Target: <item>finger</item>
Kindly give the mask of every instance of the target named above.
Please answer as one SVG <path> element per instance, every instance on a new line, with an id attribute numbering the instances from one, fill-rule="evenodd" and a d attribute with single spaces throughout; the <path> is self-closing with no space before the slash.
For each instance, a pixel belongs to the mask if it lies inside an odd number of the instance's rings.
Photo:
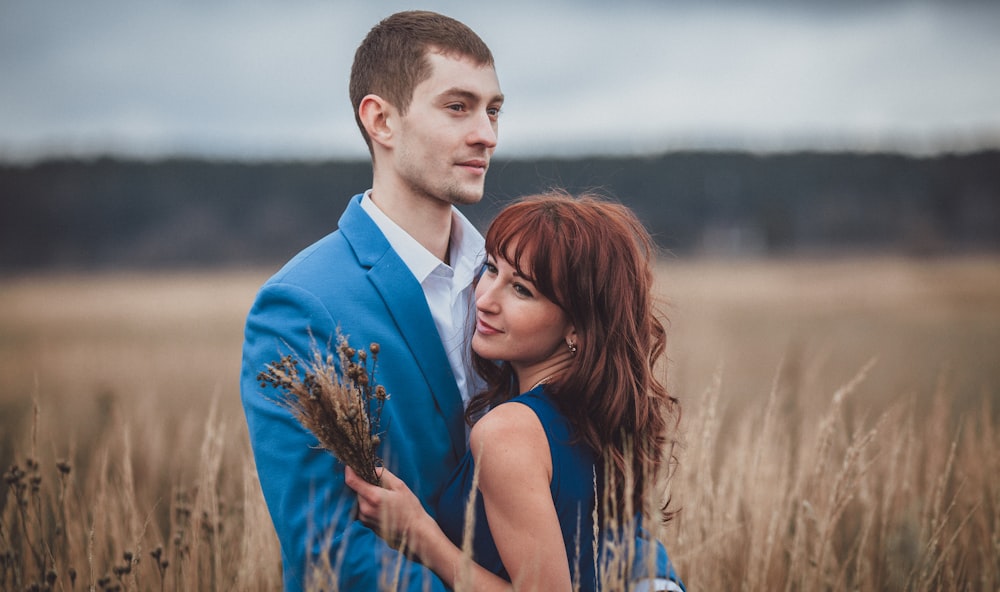
<path id="1" fill-rule="evenodd" d="M 400 489 L 400 485 L 405 486 L 405 483 L 386 468 L 382 466 L 381 471 L 380 480 L 383 488 L 391 490 L 396 490 Z"/>
<path id="2" fill-rule="evenodd" d="M 349 466 L 345 466 L 345 484 L 350 488 L 356 492 L 359 492 L 359 485 L 364 482 Z"/>
<path id="3" fill-rule="evenodd" d="M 357 507 L 359 515 L 369 521 L 373 521 L 380 518 L 383 512 L 380 499 L 371 500 L 359 495 Z"/>
<path id="4" fill-rule="evenodd" d="M 368 525 L 377 514 L 375 509 L 372 505 L 361 500 L 358 505 L 358 513 L 362 521 Z"/>
<path id="5" fill-rule="evenodd" d="M 363 500 L 370 504 L 377 505 L 381 498 L 381 488 L 370 484 L 359 476 L 348 467 L 345 472 L 345 484 L 357 494 L 359 501 Z"/>

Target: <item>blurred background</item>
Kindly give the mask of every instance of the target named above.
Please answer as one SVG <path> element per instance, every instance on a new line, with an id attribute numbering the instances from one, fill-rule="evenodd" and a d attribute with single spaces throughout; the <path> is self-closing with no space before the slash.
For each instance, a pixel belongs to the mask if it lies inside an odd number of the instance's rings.
<path id="1" fill-rule="evenodd" d="M 884 251 L 920 255 L 996 251 L 1000 241 L 1000 5 L 995 2 L 789 2 L 513 1 L 490 7 L 435 0 L 419 6 L 457 17 L 477 31 L 492 48 L 506 100 L 500 126 L 500 139 L 483 204 L 469 210 L 470 219 L 483 227 L 505 200 L 552 186 L 600 190 L 633 206 L 664 248 L 674 255 L 750 256 Z M 0 195 L 6 212 L 0 219 L 0 272 L 58 269 L 172 268 L 274 265 L 332 229 L 346 200 L 371 184 L 367 152 L 354 123 L 346 88 L 354 49 L 372 25 L 392 12 L 415 7 L 405 2 L 166 2 L 7 0 L 0 2 Z"/>
<path id="2" fill-rule="evenodd" d="M 22 539 L 21 556 L 51 557 L 64 583 L 73 564 L 96 590 L 99 576 L 119 568 L 124 549 L 168 547 L 169 572 L 145 560 L 143 577 L 177 589 L 214 589 L 212 576 L 246 590 L 276 589 L 281 563 L 253 470 L 238 384 L 245 316 L 261 283 L 297 251 L 333 230 L 347 200 L 372 183 L 367 151 L 353 120 L 346 90 L 353 51 L 372 25 L 395 11 L 418 7 L 453 15 L 475 29 L 493 50 L 505 103 L 483 203 L 463 211 L 482 229 L 510 198 L 554 187 L 607 194 L 633 207 L 664 251 L 656 275 L 669 332 L 665 380 L 684 408 L 682 457 L 671 492 L 684 513 L 665 538 L 681 575 L 698 589 L 922 589 L 913 578 L 936 590 L 997 589 L 1000 496 L 1000 94 L 1000 2 L 859 0 L 551 1 L 459 2 L 216 0 L 0 0 L 0 468 L 40 458 L 45 488 L 67 485 L 57 460 L 69 461 L 77 493 L 44 489 L 45 499 L 76 504 L 44 515 L 71 517 L 65 525 L 28 521 L 40 531 Z M 0 580 L 25 589 L 52 565 L 0 563 Z M 13 491 L 0 496 L 0 531 L 15 534 Z M 855 500 L 838 506 L 830 491 Z"/>

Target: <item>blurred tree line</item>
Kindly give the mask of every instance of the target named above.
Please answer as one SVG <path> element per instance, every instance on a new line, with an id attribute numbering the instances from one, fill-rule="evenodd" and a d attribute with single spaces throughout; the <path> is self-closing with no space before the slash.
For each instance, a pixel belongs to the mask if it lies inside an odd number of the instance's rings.
<path id="1" fill-rule="evenodd" d="M 708 254 L 726 256 L 877 251 L 927 255 L 990 251 L 1000 249 L 1000 150 L 916 158 L 897 154 L 813 153 L 758 154 L 739 152 L 682 152 L 646 157 L 510 160 L 495 160 L 488 175 L 484 202 L 463 211 L 482 229 L 506 202 L 521 195 L 559 187 L 575 193 L 591 190 L 618 199 L 634 209 L 664 249 L 679 256 Z M 0 164 L 0 271 L 15 272 L 43 269 L 82 269 L 275 265 L 333 229 L 349 197 L 371 186 L 369 162 L 248 162 L 183 159 L 144 161 L 102 158 L 91 160 L 51 160 L 28 165 Z"/>

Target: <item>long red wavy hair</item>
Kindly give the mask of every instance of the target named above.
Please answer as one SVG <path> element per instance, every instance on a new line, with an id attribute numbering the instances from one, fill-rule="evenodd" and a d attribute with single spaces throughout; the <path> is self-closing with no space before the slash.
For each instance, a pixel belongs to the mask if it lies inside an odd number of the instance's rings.
<path id="1" fill-rule="evenodd" d="M 486 253 L 507 261 L 532 280 L 537 290 L 563 309 L 573 324 L 580 342 L 571 369 L 545 386 L 562 412 L 571 420 L 580 437 L 604 458 L 605 480 L 616 488 L 614 501 L 619 517 L 629 508 L 639 512 L 652 477 L 675 462 L 673 431 L 680 418 L 680 406 L 658 377 L 657 363 L 665 356 L 666 333 L 655 306 L 653 289 L 656 246 L 641 223 L 628 207 L 592 195 L 572 196 L 561 191 L 525 197 L 504 209 L 491 224 L 486 237 Z M 473 398 L 465 414 L 469 422 L 488 408 L 518 395 L 511 365 L 479 357 L 473 352 L 473 364 L 489 385 L 486 391 Z M 661 509 L 665 520 L 672 518 L 665 505 Z M 668 432 L 667 418 L 674 420 Z"/>

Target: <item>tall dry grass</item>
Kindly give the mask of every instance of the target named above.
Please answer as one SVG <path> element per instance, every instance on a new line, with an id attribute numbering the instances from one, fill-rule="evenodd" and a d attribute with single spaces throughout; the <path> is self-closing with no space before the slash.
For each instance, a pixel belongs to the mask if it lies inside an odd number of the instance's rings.
<path id="1" fill-rule="evenodd" d="M 673 505 L 682 509 L 679 519 L 659 531 L 691 590 L 997 590 L 1000 586 L 1000 446 L 996 400 L 1000 371 L 1000 265 L 996 259 L 932 261 L 890 260 L 771 262 L 669 262 L 659 274 L 671 321 L 668 383 L 684 405 L 682 464 L 670 484 Z M 0 286 L 0 464 L 5 473 L 0 503 L 0 589 L 273 590 L 281 587 L 278 548 L 256 480 L 237 394 L 242 321 L 264 272 L 187 275 L 5 278 Z"/>

